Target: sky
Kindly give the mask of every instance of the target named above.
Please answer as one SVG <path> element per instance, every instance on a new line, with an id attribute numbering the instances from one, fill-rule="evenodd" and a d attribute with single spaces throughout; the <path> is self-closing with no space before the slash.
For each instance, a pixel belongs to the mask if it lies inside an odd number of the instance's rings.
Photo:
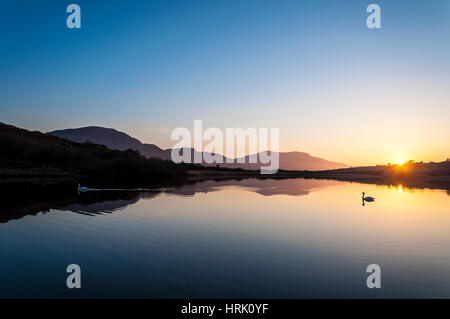
<path id="1" fill-rule="evenodd" d="M 450 1 L 352 0 L 319 1 L 281 0 L 85 1 L 46 1 L 0 0 L 0 122 L 42 132 L 93 125 L 117 128 L 145 142 L 168 148 L 177 143 L 169 138 L 175 127 L 193 128 L 194 119 L 202 119 L 204 127 L 233 128 L 280 128 L 280 151 L 302 151 L 331 160 L 352 165 L 369 165 L 407 160 L 440 161 L 450 157 Z M 381 6 L 381 29 L 369 29 L 366 25 L 367 7 L 371 2 Z M 71 2 L 81 6 L 81 29 L 68 29 L 66 8 Z"/>

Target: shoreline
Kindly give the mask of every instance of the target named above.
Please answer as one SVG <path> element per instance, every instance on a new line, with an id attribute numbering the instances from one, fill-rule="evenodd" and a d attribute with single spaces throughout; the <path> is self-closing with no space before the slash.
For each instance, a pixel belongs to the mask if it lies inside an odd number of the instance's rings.
<path id="1" fill-rule="evenodd" d="M 285 171 L 281 170 L 275 174 L 260 174 L 260 171 L 252 171 L 228 169 L 198 169 L 188 170 L 186 176 L 166 180 L 161 182 L 137 183 L 134 185 L 128 182 L 111 184 L 93 180 L 73 174 L 66 173 L 60 174 L 46 174 L 42 171 L 33 173 L 27 172 L 14 172 L 17 174 L 4 174 L 4 172 L 0 172 L 0 185 L 26 184 L 35 185 L 39 184 L 43 187 L 50 185 L 65 184 L 69 185 L 81 182 L 91 187 L 102 187 L 110 188 L 112 186 L 120 188 L 145 188 L 174 186 L 211 180 L 217 181 L 228 180 L 239 180 L 251 178 L 262 179 L 290 179 L 294 178 L 315 179 L 322 179 L 383 185 L 400 185 L 413 188 L 420 188 L 441 189 L 450 191 L 450 175 L 430 175 L 424 174 L 408 176 L 388 176 L 372 173 L 353 172 L 350 170 L 360 170 L 360 168 L 328 171 Z"/>

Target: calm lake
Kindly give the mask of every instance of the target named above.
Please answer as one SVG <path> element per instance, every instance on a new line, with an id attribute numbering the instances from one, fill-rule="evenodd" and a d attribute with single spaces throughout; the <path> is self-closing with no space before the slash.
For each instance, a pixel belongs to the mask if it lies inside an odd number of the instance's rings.
<path id="1" fill-rule="evenodd" d="M 346 297 L 369 298 L 450 297 L 450 196 L 447 190 L 414 189 L 337 181 L 296 179 L 278 180 L 245 179 L 241 181 L 203 182 L 158 192 L 136 192 L 106 197 L 100 192 L 87 192 L 68 202 L 61 198 L 51 204 L 37 201 L 24 205 L 19 201 L 0 210 L 0 298 L 44 298 L 48 297 L 77 298 L 141 297 L 146 298 L 313 298 Z M 66 266 L 77 263 L 81 268 L 81 289 L 68 289 L 66 285 Z M 366 266 L 377 263 L 381 268 L 381 289 L 368 289 L 366 285 Z M 362 191 L 375 198 L 375 202 L 362 204 Z"/>

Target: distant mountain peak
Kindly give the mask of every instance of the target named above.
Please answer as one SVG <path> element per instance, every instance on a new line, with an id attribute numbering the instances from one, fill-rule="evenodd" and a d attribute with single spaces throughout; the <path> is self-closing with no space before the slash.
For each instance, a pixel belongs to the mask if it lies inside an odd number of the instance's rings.
<path id="1" fill-rule="evenodd" d="M 79 128 L 59 130 L 48 133 L 59 137 L 82 143 L 88 141 L 98 144 L 102 144 L 111 149 L 125 150 L 130 149 L 136 150 L 148 158 L 153 157 L 171 160 L 171 149 L 164 150 L 153 144 L 145 144 L 125 133 L 112 128 L 106 128 L 98 126 L 88 126 Z M 279 157 L 280 169 L 287 170 L 324 170 L 342 168 L 350 167 L 347 164 L 332 162 L 322 158 L 312 156 L 309 153 L 297 151 L 291 151 L 289 152 L 279 152 Z M 222 167 L 239 168 L 257 170 L 261 167 L 261 163 L 249 163 L 248 156 L 246 156 L 245 163 L 237 163 L 236 160 L 232 163 L 228 163 L 218 164 Z M 194 151 L 190 148 L 186 148 L 190 152 Z"/>
<path id="2" fill-rule="evenodd" d="M 62 138 L 65 138 L 72 141 L 82 143 L 88 141 L 98 144 L 106 145 L 109 149 L 125 150 L 130 149 L 139 151 L 143 155 L 149 158 L 154 157 L 166 159 L 170 158 L 170 151 L 169 153 L 165 151 L 153 144 L 143 144 L 137 139 L 125 133 L 112 128 L 108 128 L 97 126 L 89 126 L 85 127 L 59 130 L 49 132 L 49 134 Z"/>

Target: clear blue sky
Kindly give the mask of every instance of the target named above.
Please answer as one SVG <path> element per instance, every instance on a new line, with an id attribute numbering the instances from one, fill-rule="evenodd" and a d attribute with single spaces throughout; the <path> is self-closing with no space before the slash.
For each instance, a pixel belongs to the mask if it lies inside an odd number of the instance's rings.
<path id="1" fill-rule="evenodd" d="M 281 150 L 299 150 L 350 164 L 376 163 L 407 159 L 441 160 L 450 155 L 450 92 L 450 0 L 324 1 L 257 0 L 159 1 L 43 1 L 1 0 L 0 5 L 0 121 L 29 129 L 45 131 L 64 128 L 97 125 L 121 129 L 143 141 L 171 147 L 170 131 L 177 126 L 192 127 L 194 119 L 203 119 L 206 126 L 225 127 L 280 127 Z M 382 29 L 371 30 L 366 27 L 366 6 L 374 2 L 381 6 Z M 78 3 L 82 11 L 82 28 L 78 30 L 66 28 L 66 5 Z"/>

